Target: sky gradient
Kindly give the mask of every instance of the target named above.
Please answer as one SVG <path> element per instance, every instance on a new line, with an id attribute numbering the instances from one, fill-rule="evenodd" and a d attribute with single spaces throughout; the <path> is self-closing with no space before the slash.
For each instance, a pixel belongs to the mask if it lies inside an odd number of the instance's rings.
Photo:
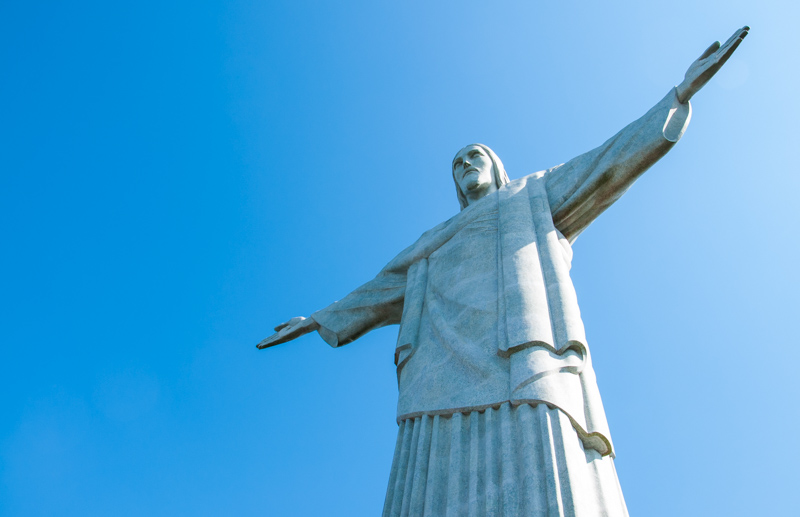
<path id="1" fill-rule="evenodd" d="M 615 446 L 619 478 L 632 516 L 782 516 L 796 513 L 798 398 L 798 223 L 800 84 L 800 6 L 790 1 L 627 2 L 258 2 L 254 1 L 18 2 L 0 1 L 0 238 L 2 354 L 0 370 L 0 516 L 173 515 L 373 516 L 381 510 L 396 436 L 395 326 L 378 330 L 341 349 L 330 349 L 316 334 L 261 352 L 254 346 L 282 321 L 320 309 L 368 280 L 420 234 L 459 211 L 449 171 L 452 155 L 469 142 L 487 143 L 501 157 L 512 179 L 557 165 L 602 143 L 661 99 L 709 44 L 748 24 L 752 32 L 715 79 L 693 99 L 693 119 L 682 141 L 576 241 L 572 273 Z"/>

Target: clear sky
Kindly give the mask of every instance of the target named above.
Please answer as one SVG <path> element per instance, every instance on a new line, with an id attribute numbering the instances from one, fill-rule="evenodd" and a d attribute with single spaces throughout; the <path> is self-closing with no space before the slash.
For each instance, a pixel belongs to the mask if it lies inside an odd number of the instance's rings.
<path id="1" fill-rule="evenodd" d="M 790 1 L 553 2 L 531 1 L 344 2 L 204 0 L 164 2 L 3 2 L 0 6 L 0 236 L 2 355 L 0 363 L 0 514 L 4 516 L 170 515 L 374 516 L 381 510 L 394 446 L 396 383 L 393 361 L 396 327 L 383 328 L 342 349 L 330 349 L 316 334 L 261 352 L 254 347 L 277 323 L 324 307 L 372 277 L 398 252 L 459 209 L 448 167 L 457 149 L 473 141 L 488 144 L 501 156 L 512 179 L 558 164 L 602 143 L 661 99 L 709 44 L 748 23 L 753 31 L 722 71 L 694 100 L 693 120 L 681 142 L 579 238 L 574 247 L 573 276 L 617 453 L 618 473 L 632 516 L 795 515 L 798 454 L 798 302 L 800 250 L 798 235 L 799 3 Z"/>

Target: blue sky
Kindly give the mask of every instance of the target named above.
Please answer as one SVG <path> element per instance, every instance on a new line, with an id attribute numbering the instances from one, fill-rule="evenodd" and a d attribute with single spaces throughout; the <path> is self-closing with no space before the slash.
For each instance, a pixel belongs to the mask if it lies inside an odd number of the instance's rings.
<path id="1" fill-rule="evenodd" d="M 324 307 L 372 277 L 398 252 L 459 209 L 448 170 L 453 154 L 466 143 L 483 142 L 500 154 L 512 179 L 552 166 L 598 145 L 660 100 L 708 45 L 748 23 L 752 32 L 718 76 L 694 98 L 693 120 L 682 141 L 576 241 L 573 275 L 615 444 L 619 477 L 632 515 L 792 515 L 796 510 L 798 399 L 798 226 L 799 10 L 795 2 L 504 2 L 145 2 L 0 2 L 0 182 L 3 360 L 0 365 L 0 514 L 9 516 L 98 515 L 377 515 L 381 510 L 396 434 L 395 327 L 381 329 L 342 349 L 330 349 L 316 334 L 263 352 L 253 348 L 277 323 Z"/>

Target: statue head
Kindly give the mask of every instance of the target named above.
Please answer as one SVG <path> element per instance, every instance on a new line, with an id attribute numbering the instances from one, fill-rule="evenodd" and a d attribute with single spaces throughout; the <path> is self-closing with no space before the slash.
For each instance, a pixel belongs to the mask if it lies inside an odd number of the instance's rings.
<path id="1" fill-rule="evenodd" d="M 452 164 L 452 172 L 459 202 L 462 210 L 467 207 L 469 203 L 497 190 L 509 182 L 509 178 L 499 157 L 488 147 L 482 144 L 470 144 L 459 151 L 454 158 Z"/>

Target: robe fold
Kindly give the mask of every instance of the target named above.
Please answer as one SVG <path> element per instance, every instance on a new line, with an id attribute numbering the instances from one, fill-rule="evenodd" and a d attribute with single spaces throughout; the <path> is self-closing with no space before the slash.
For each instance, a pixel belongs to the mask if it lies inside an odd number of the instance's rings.
<path id="1" fill-rule="evenodd" d="M 674 88 L 654 107 L 602 145 L 559 166 L 517 179 L 464 208 L 459 214 L 423 234 L 419 240 L 400 253 L 377 276 L 342 299 L 310 316 L 320 325 L 319 334 L 334 348 L 351 342 L 370 330 L 391 324 L 400 324 L 395 358 L 399 391 L 397 424 L 419 418 L 496 410 L 508 402 L 512 406 L 545 404 L 564 413 L 576 431 L 584 447 L 613 458 L 614 453 L 574 289 L 569 274 L 572 256 L 571 244 L 593 220 L 623 194 L 640 175 L 667 152 L 682 135 L 690 119 L 691 105 L 678 102 Z"/>

